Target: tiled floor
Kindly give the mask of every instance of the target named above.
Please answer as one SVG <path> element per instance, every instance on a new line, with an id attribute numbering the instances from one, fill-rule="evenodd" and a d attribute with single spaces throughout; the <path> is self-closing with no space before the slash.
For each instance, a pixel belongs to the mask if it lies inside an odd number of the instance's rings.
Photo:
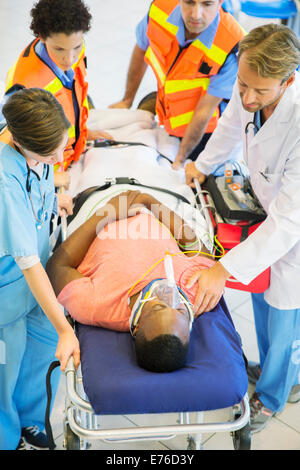
<path id="1" fill-rule="evenodd" d="M 150 3 L 150 0 L 131 0 L 127 2 L 120 0 L 86 0 L 93 15 L 93 29 L 87 34 L 86 43 L 88 62 L 88 75 L 91 95 L 97 108 L 105 107 L 111 103 L 121 99 L 123 91 L 129 58 L 135 41 L 134 31 L 137 21 L 142 17 Z M 29 30 L 30 17 L 29 12 L 34 0 L 0 0 L 0 41 L 2 45 L 0 67 L 0 95 L 1 97 L 6 72 L 16 59 L 21 50 L 32 40 Z M 300 403 L 292 405 L 287 404 L 282 413 L 273 419 L 266 429 L 252 437 L 252 449 L 267 450 L 289 449 L 300 450 Z M 242 338 L 245 353 L 249 360 L 257 360 L 258 356 L 251 303 L 249 294 L 237 291 L 226 290 L 226 299 L 236 327 Z M 186 449 L 185 437 L 181 436 L 165 442 L 118 444 L 93 443 L 92 449 L 128 449 L 132 450 L 145 449 Z M 56 398 L 52 415 L 53 430 L 58 449 L 62 449 L 62 424 L 64 401 L 64 380 L 62 379 Z M 106 417 L 103 421 L 103 425 L 114 426 L 127 426 L 139 424 L 147 425 L 162 418 L 146 415 L 141 418 L 136 416 L 120 417 Z M 229 434 L 216 434 L 203 435 L 203 448 L 211 450 L 233 449 Z M 152 74 L 147 72 L 135 102 L 155 87 Z M 219 421 L 227 417 L 227 410 L 207 413 L 206 421 Z M 177 417 L 171 416 L 167 420 L 174 423 Z"/>

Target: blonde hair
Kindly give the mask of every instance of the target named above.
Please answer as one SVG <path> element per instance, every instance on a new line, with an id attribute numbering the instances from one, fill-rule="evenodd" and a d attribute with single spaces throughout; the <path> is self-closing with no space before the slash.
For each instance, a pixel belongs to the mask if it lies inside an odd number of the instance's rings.
<path id="1" fill-rule="evenodd" d="M 70 124 L 65 115 L 62 107 L 51 93 L 42 89 L 36 88 L 19 90 L 9 97 L 2 109 L 3 114 L 6 120 L 8 129 L 17 143 L 26 149 L 42 156 L 47 156 L 57 149 L 61 143 L 65 133 L 68 129 Z"/>
<path id="2" fill-rule="evenodd" d="M 238 60 L 246 52 L 246 61 L 250 68 L 255 71 L 262 77 L 269 78 L 277 78 L 282 80 L 282 83 L 286 81 L 297 68 L 300 63 L 300 43 L 296 35 L 287 27 L 283 25 L 273 24 L 268 24 L 253 29 L 241 40 L 239 47 Z"/>

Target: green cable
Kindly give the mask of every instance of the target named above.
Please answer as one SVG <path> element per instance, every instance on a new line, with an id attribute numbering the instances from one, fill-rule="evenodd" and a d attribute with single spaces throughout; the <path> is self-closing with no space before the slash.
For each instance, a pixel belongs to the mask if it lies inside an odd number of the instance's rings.
<path id="1" fill-rule="evenodd" d="M 109 198 L 114 195 L 120 194 L 121 193 L 125 191 L 123 190 L 119 190 L 117 191 L 116 191 L 107 195 L 102 198 L 97 202 L 94 205 L 91 209 L 86 218 L 85 221 L 87 221 L 93 211 L 101 202 L 109 197 Z"/>

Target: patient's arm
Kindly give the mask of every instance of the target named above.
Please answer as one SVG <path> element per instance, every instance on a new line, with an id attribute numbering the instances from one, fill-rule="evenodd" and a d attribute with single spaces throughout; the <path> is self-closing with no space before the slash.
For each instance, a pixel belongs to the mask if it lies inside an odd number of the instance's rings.
<path id="1" fill-rule="evenodd" d="M 133 210 L 139 211 L 140 206 L 146 206 L 160 222 L 167 226 L 174 237 L 181 246 L 189 245 L 198 240 L 195 233 L 178 215 L 151 196 L 137 191 L 128 191 L 113 198 L 103 207 L 83 224 L 65 241 L 60 245 L 48 261 L 46 270 L 55 292 L 57 296 L 65 286 L 72 281 L 84 277 L 77 269 L 83 260 L 90 246 L 99 232 L 104 228 L 107 223 L 127 217 L 129 215 L 134 215 Z M 191 249 L 195 250 L 199 249 L 196 243 Z"/>
<path id="2" fill-rule="evenodd" d="M 81 226 L 64 242 L 59 246 L 49 260 L 47 264 L 46 270 L 56 295 L 58 295 L 67 284 L 76 279 L 83 277 L 81 273 L 77 269 L 87 252 L 96 235 L 96 230 L 98 223 L 101 223 L 101 219 L 95 214 Z"/>
<path id="3" fill-rule="evenodd" d="M 90 246 L 99 232 L 104 228 L 107 223 L 127 217 L 129 209 L 133 202 L 140 193 L 139 191 L 128 191 L 111 199 L 105 206 L 100 209 L 74 232 L 70 237 L 59 246 L 48 261 L 46 270 L 55 292 L 57 296 L 65 286 L 72 281 L 84 277 L 77 269 L 83 260 Z"/>
<path id="4" fill-rule="evenodd" d="M 150 195 L 142 193 L 136 197 L 134 203 L 139 203 L 146 206 L 148 210 L 150 210 L 156 218 L 168 228 L 180 246 L 181 248 L 186 247 L 191 250 L 198 250 L 199 248 L 196 235 L 192 228 L 179 216 L 159 201 Z"/>

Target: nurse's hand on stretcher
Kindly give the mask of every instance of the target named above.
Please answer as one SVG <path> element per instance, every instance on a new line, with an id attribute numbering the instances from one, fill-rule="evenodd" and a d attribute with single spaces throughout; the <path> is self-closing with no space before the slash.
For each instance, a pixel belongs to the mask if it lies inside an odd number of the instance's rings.
<path id="1" fill-rule="evenodd" d="M 80 349 L 78 340 L 73 330 L 69 324 L 70 328 L 64 329 L 66 330 L 59 334 L 59 338 L 55 356 L 60 362 L 60 367 L 62 371 L 64 371 L 71 356 L 73 356 L 74 365 L 77 370 L 80 363 Z"/>
<path id="2" fill-rule="evenodd" d="M 43 265 L 39 262 L 31 267 L 23 270 L 23 274 L 30 289 L 37 302 L 56 330 L 59 338 L 56 352 L 56 356 L 59 360 L 61 364 L 61 370 L 64 371 L 70 357 L 73 356 L 75 367 L 78 367 L 80 360 L 79 343 L 71 326 L 68 322 L 60 305 L 57 300 L 55 293 Z"/>
<path id="3" fill-rule="evenodd" d="M 63 216 L 66 212 L 67 215 L 72 215 L 73 213 L 73 200 L 71 196 L 67 194 L 57 194 L 58 211 L 59 215 L 59 216 Z"/>
<path id="4" fill-rule="evenodd" d="M 195 162 L 191 162 L 187 164 L 185 168 L 186 184 L 193 188 L 195 187 L 194 180 L 194 179 L 198 179 L 200 184 L 201 184 L 205 181 L 206 177 L 206 175 L 205 175 L 199 171 L 196 167 Z"/>
<path id="5" fill-rule="evenodd" d="M 217 305 L 224 292 L 225 282 L 231 276 L 219 261 L 215 265 L 210 268 L 197 271 L 191 276 L 186 285 L 187 288 L 191 288 L 198 281 L 198 290 L 194 304 L 194 311 L 196 317 L 205 312 L 212 310 Z"/>

